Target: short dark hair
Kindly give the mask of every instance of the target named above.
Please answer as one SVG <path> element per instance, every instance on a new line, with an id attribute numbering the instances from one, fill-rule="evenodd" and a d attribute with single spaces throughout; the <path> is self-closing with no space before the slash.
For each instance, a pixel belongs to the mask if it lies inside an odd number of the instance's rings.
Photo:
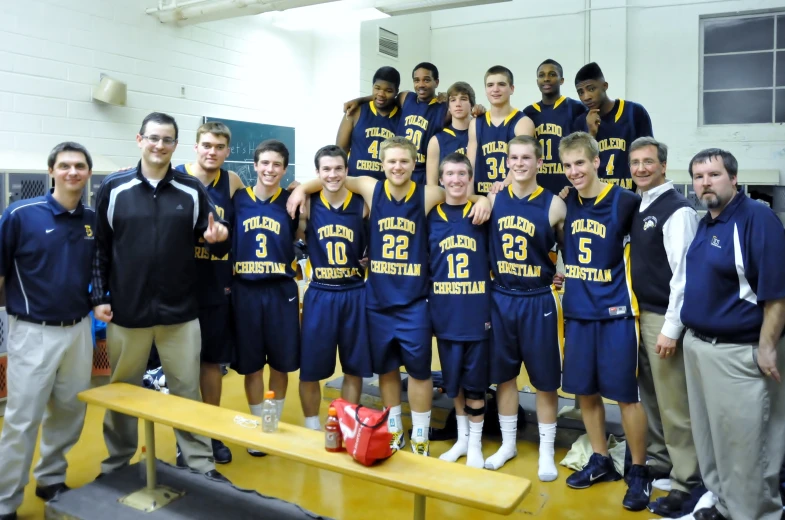
<path id="1" fill-rule="evenodd" d="M 315 166 L 318 171 L 320 168 L 320 161 L 322 157 L 342 157 L 345 167 L 348 167 L 348 157 L 345 151 L 341 148 L 335 145 L 326 145 L 318 150 L 315 155 L 314 160 Z"/>
<path id="2" fill-rule="evenodd" d="M 628 156 L 633 152 L 641 148 L 648 146 L 654 146 L 657 150 L 657 158 L 660 163 L 667 163 L 668 148 L 666 144 L 658 141 L 652 137 L 645 136 L 635 139 L 629 147 Z"/>
<path id="3" fill-rule="evenodd" d="M 415 66 L 412 70 L 412 78 L 415 71 L 422 68 L 430 71 L 432 76 L 434 80 L 439 80 L 439 73 L 437 67 L 433 64 L 429 62 L 421 62 Z"/>
<path id="4" fill-rule="evenodd" d="M 49 169 L 53 169 L 59 154 L 63 152 L 73 152 L 82 153 L 88 166 L 89 170 L 92 170 L 93 164 L 92 157 L 84 146 L 76 142 L 66 141 L 68 142 L 63 142 L 55 146 L 51 151 L 48 157 L 47 164 Z"/>
<path id="5" fill-rule="evenodd" d="M 473 108 L 476 103 L 476 99 L 474 90 L 469 84 L 465 82 L 460 81 L 451 85 L 447 92 L 448 101 L 450 97 L 455 96 L 461 94 L 466 94 L 469 98 L 470 104 Z"/>
<path id="6" fill-rule="evenodd" d="M 575 84 L 577 85 L 582 82 L 589 80 L 605 81 L 605 79 L 601 69 L 596 62 L 592 62 L 583 66 L 577 73 L 575 79 Z"/>
<path id="7" fill-rule="evenodd" d="M 141 135 L 145 135 L 146 126 L 149 122 L 153 122 L 164 125 L 168 124 L 173 125 L 175 132 L 174 140 L 177 140 L 179 135 L 179 128 L 174 117 L 171 116 L 165 113 L 158 112 L 154 112 L 147 115 L 143 121 L 139 133 Z"/>
<path id="8" fill-rule="evenodd" d="M 514 84 L 514 80 L 512 71 L 508 68 L 500 65 L 496 65 L 489 68 L 485 74 L 484 78 L 484 82 L 486 81 L 488 76 L 494 74 L 502 74 L 506 75 L 508 79 L 511 86 L 515 85 Z"/>
<path id="9" fill-rule="evenodd" d="M 280 154 L 283 158 L 284 168 L 288 168 L 289 158 L 289 152 L 286 146 L 281 141 L 270 139 L 262 142 L 257 146 L 254 152 L 254 163 L 257 163 L 261 154 L 270 151 Z"/>
<path id="10" fill-rule="evenodd" d="M 691 179 L 693 176 L 693 165 L 696 163 L 705 163 L 716 157 L 721 157 L 725 169 L 728 173 L 730 178 L 735 178 L 738 173 L 738 163 L 733 154 L 725 150 L 717 148 L 708 148 L 697 153 L 690 161 L 688 169 Z"/>
<path id="11" fill-rule="evenodd" d="M 559 76 L 563 78 L 563 67 L 556 61 L 552 59 L 545 59 L 537 68 L 537 72 L 539 72 L 539 69 L 544 65 L 553 65 L 556 69 L 558 72 Z"/>
<path id="12" fill-rule="evenodd" d="M 385 81 L 390 83 L 394 85 L 397 92 L 400 86 L 400 73 L 393 67 L 385 66 L 378 69 L 375 73 L 372 80 L 372 84 L 379 80 Z"/>
<path id="13" fill-rule="evenodd" d="M 473 170 L 469 158 L 465 154 L 454 152 L 447 155 L 441 162 L 439 166 L 439 180 L 443 176 L 445 164 L 449 163 L 458 164 L 462 164 L 466 165 L 470 180 L 473 176 Z"/>

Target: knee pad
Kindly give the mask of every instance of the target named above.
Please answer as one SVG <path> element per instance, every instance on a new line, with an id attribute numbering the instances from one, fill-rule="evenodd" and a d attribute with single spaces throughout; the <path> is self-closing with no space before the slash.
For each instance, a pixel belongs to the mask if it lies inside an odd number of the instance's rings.
<path id="1" fill-rule="evenodd" d="M 464 388 L 463 390 L 464 398 L 468 400 L 481 400 L 485 401 L 486 395 L 485 391 L 477 391 L 469 390 Z"/>
<path id="2" fill-rule="evenodd" d="M 474 416 L 480 416 L 485 414 L 486 408 L 485 404 L 480 408 L 476 409 L 472 408 L 467 405 L 464 406 L 464 411 L 467 415 Z"/>

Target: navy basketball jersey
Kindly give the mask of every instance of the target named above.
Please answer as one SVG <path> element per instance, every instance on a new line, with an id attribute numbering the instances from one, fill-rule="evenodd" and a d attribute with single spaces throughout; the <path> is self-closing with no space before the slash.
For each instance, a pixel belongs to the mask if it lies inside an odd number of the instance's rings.
<path id="1" fill-rule="evenodd" d="M 332 207 L 321 192 L 311 195 L 309 219 L 306 229 L 306 239 L 309 254 L 308 265 L 308 274 L 312 283 L 347 287 L 361 285 L 364 281 L 364 268 L 359 264 L 365 249 L 365 230 L 363 216 L 365 204 L 361 197 L 349 192 L 345 201 L 338 208 Z"/>
<path id="2" fill-rule="evenodd" d="M 572 189 L 566 200 L 567 209 L 564 230 L 564 245 L 563 254 L 566 278 L 563 305 L 565 318 L 588 320 L 600 320 L 638 316 L 638 304 L 632 288 L 631 276 L 629 234 L 634 216 L 641 200 L 638 195 L 614 185 L 609 184 L 595 199 L 583 199 Z"/>
<path id="3" fill-rule="evenodd" d="M 477 148 L 475 160 L 474 183 L 475 193 L 480 194 L 489 193 L 494 182 L 503 181 L 506 177 L 507 143 L 515 136 L 514 131 L 517 122 L 526 115 L 517 109 L 513 109 L 500 125 L 494 127 L 492 123 L 490 110 L 485 116 L 475 119 Z"/>
<path id="4" fill-rule="evenodd" d="M 203 238 L 199 238 L 198 242 L 195 246 L 195 255 L 198 279 L 197 288 L 197 297 L 200 307 L 222 304 L 226 304 L 226 297 L 230 290 L 232 279 L 232 261 L 229 253 L 220 258 L 209 253 Z M 212 183 L 205 186 L 208 195 L 216 210 L 217 216 L 231 225 L 234 223 L 234 211 L 231 199 L 229 173 L 221 168 Z M 192 163 L 177 165 L 176 170 L 193 176 Z"/>
<path id="5" fill-rule="evenodd" d="M 258 199 L 251 186 L 243 190 L 238 190 L 233 197 L 235 216 L 233 247 L 235 275 L 240 279 L 248 281 L 255 281 L 291 278 L 295 276 L 294 266 L 295 260 L 294 241 L 299 219 L 291 219 L 286 210 L 286 205 L 290 192 L 279 188 L 277 193 L 265 201 Z"/>
<path id="6" fill-rule="evenodd" d="M 543 153 L 543 164 L 537 175 L 537 184 L 557 194 L 564 188 L 571 185 L 565 174 L 559 155 L 559 145 L 562 137 L 569 135 L 574 129 L 574 124 L 577 117 L 586 112 L 586 108 L 581 102 L 562 95 L 552 106 L 541 103 L 535 103 L 524 109 L 524 114 L 531 118 L 535 127 L 535 137 L 539 140 Z"/>
<path id="7" fill-rule="evenodd" d="M 377 183 L 374 192 L 370 218 L 369 254 L 370 266 L 367 281 L 367 304 L 370 309 L 382 309 L 398 306 L 404 306 L 427 296 L 428 288 L 428 243 L 425 207 L 425 187 L 412 182 L 408 194 L 401 200 L 397 200 L 392 197 L 388 185 L 389 181 Z"/>
<path id="8" fill-rule="evenodd" d="M 446 156 L 452 153 L 460 153 L 465 155 L 468 144 L 468 129 L 464 130 L 458 130 L 450 126 L 435 134 L 439 144 L 440 150 L 439 165 L 443 161 Z"/>
<path id="9" fill-rule="evenodd" d="M 352 176 L 370 176 L 383 181 L 385 177 L 382 167 L 379 152 L 379 145 L 385 140 L 394 136 L 399 123 L 400 111 L 396 105 L 386 116 L 379 113 L 373 101 L 361 106 L 359 119 L 352 131 L 349 157 L 348 174 Z"/>
<path id="10" fill-rule="evenodd" d="M 532 194 L 523 198 L 516 197 L 511 185 L 496 195 L 491 213 L 490 252 L 494 285 L 512 291 L 528 291 L 549 290 L 556 270 L 555 265 L 550 253 L 556 243 L 556 236 L 549 219 L 549 210 L 554 194 L 538 186 Z"/>
<path id="11" fill-rule="evenodd" d="M 632 181 L 628 158 L 628 148 L 637 137 L 653 136 L 651 121 L 649 115 L 643 106 L 634 102 L 617 99 L 612 110 L 602 117 L 596 137 L 600 151 L 600 166 L 597 175 L 605 182 L 618 185 L 634 192 L 636 188 Z M 586 114 L 582 114 L 576 121 L 576 130 L 587 131 Z"/>
<path id="12" fill-rule="evenodd" d="M 405 137 L 413 143 L 417 149 L 417 158 L 414 172 L 425 172 L 426 153 L 429 139 L 443 128 L 448 106 L 446 102 L 439 103 L 435 97 L 429 102 L 421 102 L 415 93 L 408 93 L 405 98 L 399 123 L 397 135 Z"/>
<path id="13" fill-rule="evenodd" d="M 468 216 L 473 203 L 469 202 L 464 205 L 452 206 L 445 203 L 437 206 L 428 214 L 428 233 L 430 245 L 430 270 L 431 286 L 429 300 L 433 331 L 438 338 L 456 341 L 475 341 L 487 338 L 490 324 L 490 298 L 489 293 L 490 275 L 486 226 L 474 226 Z"/>

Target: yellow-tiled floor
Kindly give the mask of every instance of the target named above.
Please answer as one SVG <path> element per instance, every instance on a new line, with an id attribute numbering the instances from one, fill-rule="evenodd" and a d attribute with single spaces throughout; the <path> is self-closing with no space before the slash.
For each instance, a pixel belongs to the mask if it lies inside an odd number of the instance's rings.
<path id="1" fill-rule="evenodd" d="M 375 520 L 412 518 L 413 495 L 271 456 L 259 459 L 250 456 L 241 448 L 231 446 L 235 461 L 218 469 L 239 486 L 290 501 L 322 515 L 344 520 Z M 571 471 L 559 466 L 559 480 L 544 484 L 537 480 L 538 445 L 519 440 L 517 458 L 507 463 L 501 471 L 529 478 L 534 483 L 531 491 L 509 519 L 612 519 L 653 518 L 649 512 L 632 513 L 623 509 L 621 503 L 626 487 L 622 482 L 604 483 L 585 490 L 569 490 L 564 481 Z M 98 473 L 101 460 L 106 456 L 101 427 L 104 410 L 90 406 L 88 410 L 84 430 L 79 441 L 67 457 L 70 464 L 66 483 L 72 487 L 83 486 L 92 481 Z M 490 520 L 504 517 L 429 499 L 427 507 L 427 518 L 433 520 L 453 519 Z M 223 407 L 247 412 L 241 376 L 231 371 L 224 379 Z M 44 517 L 44 503 L 34 495 L 33 481 L 25 488 L 25 500 L 18 512 L 22 519 L 39 519 Z M 175 453 L 174 435 L 171 428 L 156 426 L 157 448 L 159 459 L 174 463 Z M 297 373 L 290 376 L 290 396 L 286 402 L 282 420 L 301 425 L 303 418 L 297 394 Z M 431 443 L 431 455 L 437 457 L 451 447 L 451 441 Z M 483 450 L 486 458 L 500 446 L 498 439 L 484 439 Z M 557 450 L 557 462 L 564 456 L 566 449 Z M 445 478 L 449 479 L 449 468 L 445 462 Z M 477 470 L 477 478 L 481 479 L 485 470 Z M 322 417 L 326 416 L 326 407 L 323 402 Z M 521 379 L 522 384 L 527 382 L 524 374 Z"/>

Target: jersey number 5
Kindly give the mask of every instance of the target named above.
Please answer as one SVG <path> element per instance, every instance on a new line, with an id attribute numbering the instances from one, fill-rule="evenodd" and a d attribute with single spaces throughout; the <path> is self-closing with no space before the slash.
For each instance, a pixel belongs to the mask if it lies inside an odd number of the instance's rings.
<path id="1" fill-rule="evenodd" d="M 578 261 L 583 264 L 587 264 L 591 262 L 591 251 L 590 247 L 591 243 L 591 238 L 579 238 L 579 250 Z"/>
<path id="2" fill-rule="evenodd" d="M 383 238 L 382 256 L 386 259 L 404 260 L 408 260 L 408 252 L 407 252 L 409 240 L 408 236 L 397 236 L 386 234 Z"/>

